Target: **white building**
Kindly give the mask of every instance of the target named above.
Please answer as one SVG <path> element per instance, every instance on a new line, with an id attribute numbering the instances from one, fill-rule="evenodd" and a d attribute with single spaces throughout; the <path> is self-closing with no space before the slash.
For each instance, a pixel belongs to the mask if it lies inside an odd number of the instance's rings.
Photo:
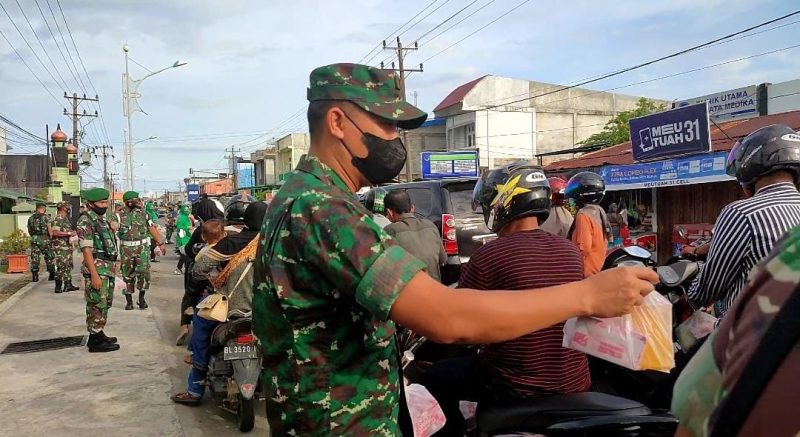
<path id="1" fill-rule="evenodd" d="M 255 179 L 255 186 L 268 185 L 273 185 L 277 183 L 276 162 L 276 145 L 269 145 L 264 149 L 251 152 L 250 159 L 254 165 Z"/>
<path id="2" fill-rule="evenodd" d="M 451 92 L 434 110 L 436 118 L 446 118 L 447 150 L 478 149 L 482 168 L 492 168 L 521 159 L 534 159 L 537 154 L 574 148 L 580 142 L 602 130 L 607 121 L 620 112 L 636 108 L 639 97 L 575 88 L 559 91 L 564 86 L 552 84 L 487 75 L 460 86 Z M 553 157 L 542 160 L 545 165 L 559 157 Z"/>
<path id="3" fill-rule="evenodd" d="M 276 141 L 276 172 L 279 180 L 283 180 L 287 174 L 295 169 L 302 155 L 307 153 L 310 143 L 310 137 L 308 133 L 290 133 L 281 138 Z"/>

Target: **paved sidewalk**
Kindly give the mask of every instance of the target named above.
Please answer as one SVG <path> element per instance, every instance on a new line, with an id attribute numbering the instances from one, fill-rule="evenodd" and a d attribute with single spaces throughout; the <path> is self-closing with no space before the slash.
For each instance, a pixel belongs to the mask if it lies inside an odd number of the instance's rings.
<path id="1" fill-rule="evenodd" d="M 0 386 L 3 392 L 0 414 L 4 419 L 0 432 L 1 436 L 66 436 L 89 435 L 116 436 L 174 436 L 185 435 L 179 422 L 176 406 L 168 399 L 172 385 L 167 369 L 180 358 L 174 346 L 162 341 L 151 309 L 123 311 L 124 297 L 115 295 L 106 330 L 107 334 L 118 337 L 122 349 L 111 353 L 90 354 L 85 347 L 12 355 L 0 355 Z M 26 341 L 87 334 L 85 326 L 85 303 L 82 290 L 61 295 L 53 293 L 54 283 L 45 280 L 36 285 L 0 317 L 0 350 L 11 342 Z M 152 287 L 157 290 L 159 281 L 157 277 Z"/>

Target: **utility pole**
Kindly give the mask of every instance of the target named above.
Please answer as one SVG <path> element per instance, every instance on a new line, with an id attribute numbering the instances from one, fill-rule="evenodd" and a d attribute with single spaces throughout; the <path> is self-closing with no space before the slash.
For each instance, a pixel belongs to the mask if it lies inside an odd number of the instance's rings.
<path id="1" fill-rule="evenodd" d="M 231 148 L 225 151 L 230 152 L 230 155 L 225 157 L 229 160 L 229 174 L 233 176 L 233 191 L 237 191 L 238 185 L 237 162 L 239 157 L 235 154 L 241 152 L 241 149 L 237 150 L 232 145 Z"/>
<path id="2" fill-rule="evenodd" d="M 396 46 L 387 46 L 385 39 L 383 42 L 383 49 L 395 51 L 398 59 L 398 68 L 395 70 L 395 63 L 391 62 L 391 69 L 395 72 L 403 100 L 407 102 L 406 93 L 406 85 L 405 83 L 406 73 L 415 72 L 423 72 L 423 65 L 421 62 L 418 69 L 406 69 L 404 64 L 406 52 L 418 50 L 418 43 L 415 41 L 413 47 L 403 47 L 399 35 L 396 39 Z M 407 133 L 404 129 L 403 133 L 403 142 L 406 148 L 406 153 L 409 157 L 405 165 L 406 171 L 406 180 L 411 183 L 412 177 L 411 160 L 408 148 L 407 139 Z M 381 68 L 385 69 L 383 62 L 381 62 Z M 416 91 L 415 93 L 415 105 L 416 103 Z"/>
<path id="3" fill-rule="evenodd" d="M 80 131 L 79 130 L 79 120 L 83 117 L 98 117 L 98 113 L 96 110 L 93 114 L 89 113 L 84 109 L 80 114 L 79 107 L 81 102 L 88 101 L 98 102 L 99 98 L 96 94 L 94 98 L 87 98 L 85 93 L 82 97 L 78 97 L 78 93 L 73 93 L 71 98 L 65 91 L 64 98 L 71 102 L 72 110 L 70 114 L 65 107 L 64 111 L 64 115 L 71 118 L 73 126 L 73 135 L 72 139 L 74 146 L 79 148 Z"/>
<path id="4" fill-rule="evenodd" d="M 103 160 L 103 177 L 104 187 L 109 190 L 110 182 L 108 168 L 108 158 L 114 158 L 113 150 L 113 146 L 106 145 L 102 145 L 91 149 L 96 158 L 98 149 L 101 150 L 101 156 Z"/>
<path id="5" fill-rule="evenodd" d="M 114 194 L 116 191 L 114 180 L 114 177 L 120 175 L 117 173 L 113 172 L 109 174 L 109 181 L 110 189 L 113 199 Z"/>
<path id="6" fill-rule="evenodd" d="M 419 104 L 417 103 L 418 97 L 418 93 L 419 92 L 415 91 L 412 93 L 414 100 L 414 106 L 416 106 Z"/>

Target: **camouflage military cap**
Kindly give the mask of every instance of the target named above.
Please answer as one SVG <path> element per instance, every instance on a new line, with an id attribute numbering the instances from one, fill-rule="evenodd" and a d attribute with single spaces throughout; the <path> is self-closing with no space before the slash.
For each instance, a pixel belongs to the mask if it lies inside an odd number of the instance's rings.
<path id="1" fill-rule="evenodd" d="M 45 203 L 41 201 L 37 201 L 35 205 L 36 208 L 42 207 L 46 207 L 47 206 L 46 203 Z"/>
<path id="2" fill-rule="evenodd" d="M 90 189 L 85 192 L 85 197 L 87 201 L 92 202 L 96 202 L 108 199 L 109 195 L 109 191 L 104 188 L 100 187 L 97 187 Z"/>
<path id="3" fill-rule="evenodd" d="M 420 126 L 427 118 L 427 114 L 418 108 L 404 101 L 399 84 L 393 71 L 385 70 L 365 65 L 346 63 L 340 63 L 315 68 L 310 75 L 310 86 L 307 93 L 308 101 L 341 100 L 350 101 L 369 113 L 388 121 L 397 123 L 399 127 L 406 129 L 414 129 Z"/>
<path id="4" fill-rule="evenodd" d="M 123 194 L 123 201 L 126 202 L 130 200 L 131 200 L 139 198 L 139 193 L 134 191 L 128 191 Z"/>
<path id="5" fill-rule="evenodd" d="M 56 205 L 57 210 L 62 210 L 69 209 L 70 205 L 68 202 L 64 201 L 60 202 Z"/>

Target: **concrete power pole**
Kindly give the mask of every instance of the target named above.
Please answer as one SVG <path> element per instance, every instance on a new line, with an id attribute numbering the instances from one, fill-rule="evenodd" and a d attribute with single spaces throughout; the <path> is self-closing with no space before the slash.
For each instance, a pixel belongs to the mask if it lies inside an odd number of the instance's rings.
<path id="1" fill-rule="evenodd" d="M 229 161 L 229 175 L 232 175 L 233 183 L 233 191 L 238 191 L 238 180 L 237 163 L 239 157 L 235 154 L 241 152 L 241 149 L 237 150 L 232 145 L 231 148 L 225 151 L 230 152 L 230 155 L 226 156 Z"/>
<path id="2" fill-rule="evenodd" d="M 85 109 L 80 114 L 79 109 L 80 103 L 84 101 L 89 101 L 98 102 L 99 98 L 97 95 L 93 98 L 87 98 L 85 94 L 79 98 L 77 93 L 73 93 L 71 98 L 65 91 L 64 98 L 71 102 L 72 109 L 71 113 L 64 109 L 64 115 L 70 117 L 73 125 L 73 144 L 77 147 L 79 147 L 80 132 L 79 129 L 79 120 L 83 117 L 97 117 L 99 112 L 95 111 L 94 114 L 87 113 Z"/>
<path id="3" fill-rule="evenodd" d="M 395 51 L 398 59 L 397 69 L 394 62 L 391 63 L 391 70 L 395 71 L 403 100 L 407 102 L 405 80 L 407 73 L 414 72 L 423 72 L 423 65 L 421 62 L 418 69 L 406 69 L 404 64 L 406 52 L 418 50 L 418 45 L 416 41 L 412 47 L 403 47 L 399 35 L 396 39 L 396 46 L 387 46 L 385 39 L 383 42 L 383 49 Z M 412 177 L 411 160 L 408 148 L 407 139 L 407 133 L 404 129 L 403 134 L 403 141 L 405 145 L 408 158 L 406 164 L 406 179 L 408 182 L 412 181 Z M 383 62 L 381 62 L 381 68 L 385 68 Z M 415 104 L 416 102 L 416 92 L 415 94 Z"/>

